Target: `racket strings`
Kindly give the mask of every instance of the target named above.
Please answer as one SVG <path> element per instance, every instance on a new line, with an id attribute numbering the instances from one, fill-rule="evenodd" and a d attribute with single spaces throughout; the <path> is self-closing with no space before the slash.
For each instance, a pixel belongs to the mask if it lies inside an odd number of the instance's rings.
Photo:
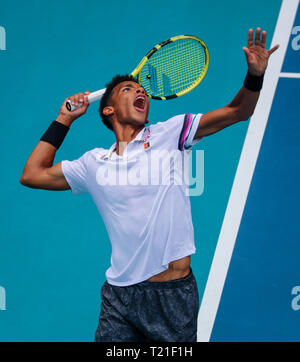
<path id="1" fill-rule="evenodd" d="M 197 80 L 200 75 L 205 63 L 205 54 L 202 48 L 200 43 L 193 41 L 188 44 L 185 42 L 180 42 L 183 44 L 179 44 L 179 42 L 175 42 L 172 52 L 165 52 L 165 59 L 161 60 L 160 67 L 161 67 L 160 71 L 167 74 L 172 80 L 172 86 L 175 93 L 190 85 Z"/>
<path id="2" fill-rule="evenodd" d="M 192 39 L 182 39 L 171 43 L 170 43 L 160 49 L 150 57 L 146 64 L 141 71 L 141 82 L 149 95 L 163 97 L 173 95 L 188 88 L 193 86 L 197 80 L 201 77 L 206 64 L 206 56 L 205 51 L 202 45 L 199 41 Z"/>

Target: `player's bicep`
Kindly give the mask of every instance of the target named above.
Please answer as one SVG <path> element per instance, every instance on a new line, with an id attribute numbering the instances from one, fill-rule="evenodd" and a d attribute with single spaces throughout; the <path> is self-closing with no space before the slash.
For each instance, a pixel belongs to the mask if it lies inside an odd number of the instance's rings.
<path id="1" fill-rule="evenodd" d="M 71 189 L 62 171 L 61 162 L 48 168 L 34 170 L 33 169 L 29 176 L 25 174 L 21 179 L 21 183 L 26 186 L 33 188 L 49 190 L 66 190 Z"/>

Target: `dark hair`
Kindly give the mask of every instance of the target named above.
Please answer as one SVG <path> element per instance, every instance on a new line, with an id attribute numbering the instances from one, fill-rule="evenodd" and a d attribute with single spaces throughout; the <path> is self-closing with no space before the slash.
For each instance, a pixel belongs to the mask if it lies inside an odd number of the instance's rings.
<path id="1" fill-rule="evenodd" d="M 104 115 L 103 112 L 104 108 L 108 105 L 111 99 L 113 89 L 120 83 L 126 81 L 132 81 L 138 83 L 136 79 L 133 76 L 129 75 L 116 75 L 111 81 L 111 82 L 106 85 L 106 90 L 100 102 L 99 111 L 100 117 L 101 117 L 104 124 L 111 130 L 113 130 L 113 127 L 111 121 L 108 116 Z"/>

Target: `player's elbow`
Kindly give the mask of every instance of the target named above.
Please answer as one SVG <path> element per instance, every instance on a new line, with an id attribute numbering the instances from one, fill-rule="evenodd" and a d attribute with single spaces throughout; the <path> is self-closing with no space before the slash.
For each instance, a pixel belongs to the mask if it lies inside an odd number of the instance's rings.
<path id="1" fill-rule="evenodd" d="M 238 116 L 239 121 L 248 121 L 250 117 L 254 114 L 255 108 L 256 107 L 244 107 L 239 109 L 238 108 L 237 114 L 237 118 Z"/>
<path id="2" fill-rule="evenodd" d="M 228 118 L 229 118 L 234 121 L 234 123 L 245 121 L 246 121 L 252 116 L 253 112 L 252 110 L 246 109 L 243 107 L 233 107 L 229 105 L 228 110 L 229 108 L 229 114 Z"/>
<path id="3" fill-rule="evenodd" d="M 35 174 L 31 172 L 25 171 L 24 170 L 19 180 L 22 185 L 33 188 L 36 188 L 37 178 Z"/>
<path id="4" fill-rule="evenodd" d="M 253 114 L 248 114 L 250 115 L 245 115 L 239 118 L 241 119 L 239 121 L 243 122 L 244 121 L 248 121 L 249 119 L 252 115 Z"/>
<path id="5" fill-rule="evenodd" d="M 246 111 L 248 112 L 242 111 L 238 111 L 237 113 L 236 111 L 235 118 L 237 122 L 248 121 L 249 119 L 253 114 L 253 112 Z"/>
<path id="6" fill-rule="evenodd" d="M 31 180 L 29 175 L 25 173 L 23 173 L 20 178 L 19 181 L 23 186 L 25 186 L 30 187 L 31 183 Z"/>

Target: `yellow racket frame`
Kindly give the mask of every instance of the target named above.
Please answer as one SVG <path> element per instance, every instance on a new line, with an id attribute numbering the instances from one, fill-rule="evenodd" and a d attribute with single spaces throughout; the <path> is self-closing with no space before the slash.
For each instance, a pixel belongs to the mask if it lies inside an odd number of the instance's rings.
<path id="1" fill-rule="evenodd" d="M 175 98 L 186 94 L 192 90 L 199 85 L 204 78 L 207 72 L 209 64 L 209 54 L 208 49 L 206 45 L 202 40 L 195 36 L 191 35 L 179 35 L 170 38 L 162 42 L 157 45 L 150 51 L 146 55 L 131 74 L 134 77 L 138 76 L 138 81 L 141 85 L 141 81 L 140 77 L 141 71 L 145 64 L 149 59 L 156 51 L 169 43 L 184 39 L 193 39 L 201 43 L 205 53 L 205 64 L 203 70 L 200 75 L 198 79 L 191 85 L 185 89 L 173 95 L 165 97 L 152 96 L 148 94 L 146 95 L 150 98 L 160 100 L 166 100 Z"/>

